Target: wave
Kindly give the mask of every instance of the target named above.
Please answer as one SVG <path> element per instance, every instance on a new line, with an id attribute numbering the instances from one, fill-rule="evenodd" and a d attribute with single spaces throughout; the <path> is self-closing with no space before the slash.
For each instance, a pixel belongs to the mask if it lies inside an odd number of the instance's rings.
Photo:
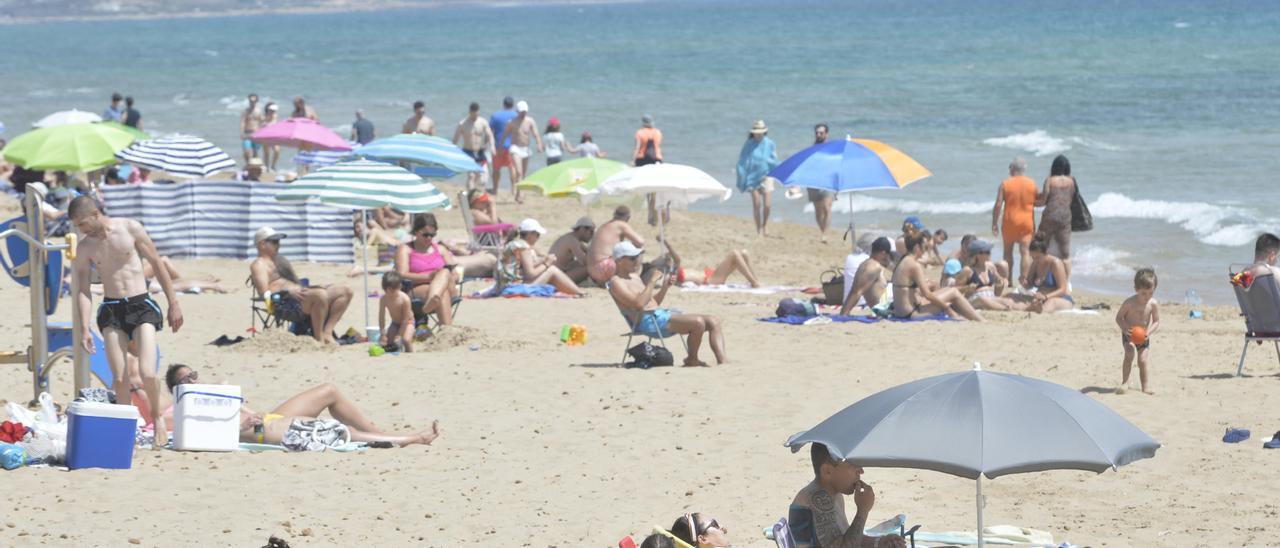
<path id="1" fill-rule="evenodd" d="M 992 207 L 992 202 L 931 202 L 908 200 L 892 200 L 863 195 L 855 194 L 853 199 L 852 212 L 891 211 L 910 214 L 973 214 L 985 212 L 989 214 Z M 848 198 L 840 195 L 833 204 L 833 212 L 843 213 L 847 214 L 851 212 Z M 813 212 L 812 204 L 805 205 L 805 212 Z"/>
<path id="2" fill-rule="evenodd" d="M 1275 232 L 1280 226 L 1280 219 L 1261 218 L 1256 212 L 1247 208 L 1198 202 L 1175 202 L 1156 200 L 1137 200 L 1118 193 L 1104 193 L 1088 206 L 1095 219 L 1155 219 L 1179 226 L 1195 235 L 1198 241 L 1209 245 L 1234 247 L 1251 244 L 1260 232 Z"/>
<path id="3" fill-rule="evenodd" d="M 1182 29 L 1188 28 L 1192 26 L 1190 23 L 1184 22 L 1176 22 L 1172 24 L 1175 28 Z"/>
<path id="4" fill-rule="evenodd" d="M 987 145 L 1013 149 L 1031 153 L 1038 157 L 1059 154 L 1071 150 L 1073 145 L 1109 151 L 1121 151 L 1119 147 L 1100 141 L 1074 136 L 1062 138 L 1053 136 L 1044 130 L 1038 129 L 1030 132 L 1010 135 L 1003 137 L 986 139 L 981 142 Z"/>
<path id="5" fill-rule="evenodd" d="M 1124 261 L 1132 257 L 1131 253 L 1102 246 L 1089 245 L 1079 247 L 1072 252 L 1072 276 L 1077 275 L 1094 278 L 1100 278 L 1123 279 L 1132 277 L 1136 268 Z"/>
<path id="6" fill-rule="evenodd" d="M 171 98 L 171 102 L 175 105 L 180 106 L 187 106 L 190 102 L 190 98 L 188 94 L 184 93 L 178 93 Z"/>

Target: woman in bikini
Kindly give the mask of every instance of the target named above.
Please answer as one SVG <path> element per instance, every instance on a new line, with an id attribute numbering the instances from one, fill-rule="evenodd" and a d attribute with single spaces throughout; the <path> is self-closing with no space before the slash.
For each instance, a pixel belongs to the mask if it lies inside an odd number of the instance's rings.
<path id="1" fill-rule="evenodd" d="M 442 432 L 438 421 L 433 421 L 430 430 L 408 434 L 389 434 L 378 428 L 356 405 L 333 384 L 326 383 L 315 386 L 292 397 L 266 414 L 260 414 L 245 406 L 241 406 L 240 438 L 242 442 L 280 444 L 293 421 L 317 419 L 325 410 L 334 419 L 346 426 L 352 442 L 389 442 L 401 447 L 416 444 L 430 445 Z M 165 381 L 171 393 L 177 385 L 195 383 L 198 379 L 198 372 L 186 364 L 173 364 L 166 372 Z M 254 428 L 260 425 L 263 429 L 259 432 Z"/>
<path id="2" fill-rule="evenodd" d="M 395 270 L 409 284 L 411 296 L 424 300 L 423 312 L 427 314 L 437 314 L 442 325 L 452 325 L 452 302 L 457 281 L 455 267 L 457 263 L 449 249 L 435 241 L 438 231 L 437 221 L 432 213 L 422 213 L 414 217 L 411 233 L 413 238 L 410 243 L 401 245 L 396 249 Z"/>
<path id="3" fill-rule="evenodd" d="M 496 204 L 492 197 L 482 188 L 475 188 L 467 192 L 467 198 L 472 217 L 475 225 L 483 225 L 500 224 L 501 221 L 496 210 Z"/>
<path id="4" fill-rule="evenodd" d="M 973 321 L 983 321 L 981 317 L 961 292 L 955 288 L 931 289 L 925 277 L 922 261 L 925 251 L 925 239 L 931 236 L 910 226 L 904 237 L 904 245 L 906 252 L 896 267 L 892 276 L 893 296 L 893 317 L 901 319 L 907 319 L 940 314 L 944 313 L 954 318 L 958 316 Z"/>
<path id="5" fill-rule="evenodd" d="M 1028 287 L 1034 288 L 1034 292 L 1029 295 L 1012 295 L 1013 309 L 1042 313 L 1050 313 L 1074 308 L 1074 301 L 1070 293 L 1069 272 L 1063 260 L 1047 253 L 1051 236 L 1038 231 L 1034 236 L 1029 247 L 1031 264 L 1028 270 Z"/>
<path id="6" fill-rule="evenodd" d="M 992 243 L 976 239 L 970 242 L 968 250 L 969 263 L 960 273 L 957 278 L 964 284 L 960 289 L 965 294 L 976 310 L 1010 310 L 1013 304 L 1001 295 L 1009 283 L 995 263 L 991 262 Z"/>
<path id="7" fill-rule="evenodd" d="M 683 268 L 681 258 L 670 245 L 668 241 L 660 239 L 665 248 L 667 253 L 645 266 L 652 268 L 656 268 L 663 272 L 674 272 L 677 284 L 690 283 L 697 285 L 724 285 L 728 277 L 736 273 L 741 273 L 747 280 L 752 288 L 759 288 L 761 285 L 752 268 L 749 255 L 747 249 L 737 250 L 732 250 L 723 258 L 715 268 L 705 268 L 700 271 L 695 269 L 687 271 Z M 649 270 L 644 270 L 641 277 L 647 279 Z"/>

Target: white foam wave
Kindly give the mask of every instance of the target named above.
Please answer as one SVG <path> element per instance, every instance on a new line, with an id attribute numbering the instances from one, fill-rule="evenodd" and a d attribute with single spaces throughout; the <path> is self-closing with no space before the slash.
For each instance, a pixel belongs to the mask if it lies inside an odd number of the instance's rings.
<path id="1" fill-rule="evenodd" d="M 1132 256 L 1130 252 L 1108 248 L 1104 246 L 1086 245 L 1072 251 L 1072 274 L 1086 277 L 1124 279 L 1133 275 L 1135 267 L 1124 262 Z"/>
<path id="2" fill-rule="evenodd" d="M 1280 220 L 1260 218 L 1257 213 L 1247 208 L 1198 202 L 1174 202 L 1155 200 L 1136 200 L 1119 193 L 1104 193 L 1088 206 L 1094 218 L 1137 219 L 1154 219 L 1177 225 L 1194 234 L 1197 240 L 1209 245 L 1226 246 L 1242 246 L 1251 243 L 1260 232 L 1275 231 L 1280 225 Z"/>
<path id="3" fill-rule="evenodd" d="M 1179 29 L 1183 29 L 1191 27 L 1191 24 L 1186 22 L 1176 22 L 1172 24 L 1174 27 Z"/>
<path id="4" fill-rule="evenodd" d="M 972 214 L 991 211 L 991 202 L 931 202 L 908 200 L 892 200 L 863 195 L 855 194 L 853 199 L 852 212 L 889 211 L 911 214 Z M 833 205 L 833 212 L 850 213 L 849 199 L 842 195 L 836 199 Z M 804 207 L 807 212 L 812 212 L 812 203 Z"/>
<path id="5" fill-rule="evenodd" d="M 1071 150 L 1073 145 L 1109 151 L 1120 151 L 1119 147 L 1100 141 L 1074 136 L 1062 138 L 1053 136 L 1045 130 L 1037 129 L 1030 132 L 983 140 L 983 144 L 1028 152 L 1038 157 L 1058 154 Z"/>
<path id="6" fill-rule="evenodd" d="M 188 94 L 184 93 L 178 93 L 171 98 L 171 102 L 178 106 L 187 106 L 190 102 L 190 98 Z"/>
<path id="7" fill-rule="evenodd" d="M 220 55 L 219 51 L 210 49 L 205 49 L 201 51 L 205 55 L 211 57 L 217 57 Z"/>

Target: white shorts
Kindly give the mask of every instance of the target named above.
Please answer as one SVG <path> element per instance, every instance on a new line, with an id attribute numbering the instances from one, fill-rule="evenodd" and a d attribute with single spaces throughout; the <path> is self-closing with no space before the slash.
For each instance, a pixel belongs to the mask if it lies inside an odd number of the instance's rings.
<path id="1" fill-rule="evenodd" d="M 517 159 L 522 159 L 530 157 L 530 152 L 528 146 L 511 145 L 508 150 L 511 157 Z"/>

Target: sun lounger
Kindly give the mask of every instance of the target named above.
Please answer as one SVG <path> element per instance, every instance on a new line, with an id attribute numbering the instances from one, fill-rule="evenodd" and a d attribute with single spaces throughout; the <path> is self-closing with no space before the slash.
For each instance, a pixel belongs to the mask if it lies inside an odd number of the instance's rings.
<path id="1" fill-rule="evenodd" d="M 1244 343 L 1237 371 L 1237 377 L 1242 375 L 1245 358 L 1251 342 L 1261 343 L 1265 341 L 1273 342 L 1280 359 L 1280 294 L 1273 273 L 1254 277 L 1240 274 L 1229 269 L 1231 284 L 1240 307 L 1241 314 L 1245 319 L 1246 329 L 1244 335 Z"/>

